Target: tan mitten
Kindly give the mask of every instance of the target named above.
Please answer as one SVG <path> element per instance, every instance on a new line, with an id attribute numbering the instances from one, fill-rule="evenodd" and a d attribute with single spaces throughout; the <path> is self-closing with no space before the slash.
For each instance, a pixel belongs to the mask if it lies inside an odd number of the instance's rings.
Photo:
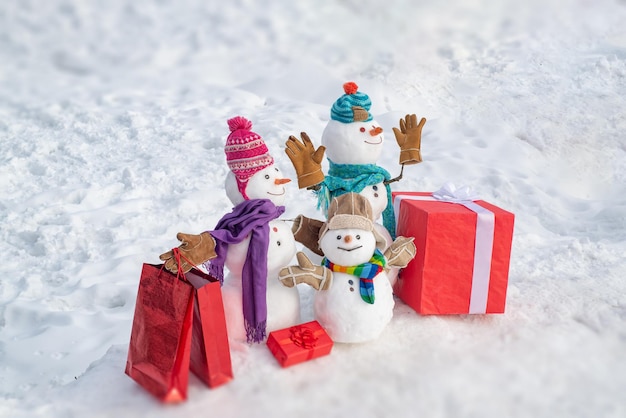
<path id="1" fill-rule="evenodd" d="M 179 266 L 172 250 L 160 255 L 160 259 L 165 262 L 165 268 L 172 273 L 176 274 L 180 268 L 183 273 L 187 273 L 193 267 L 201 264 L 217 256 L 215 250 L 216 242 L 209 232 L 204 232 L 199 235 L 195 235 L 182 233 L 177 233 L 177 239 L 183 243 L 178 247 L 181 256 L 180 259 L 181 265 Z"/>
<path id="2" fill-rule="evenodd" d="M 400 118 L 400 130 L 394 127 L 393 130 L 396 140 L 401 149 L 399 160 L 400 164 L 416 164 L 422 162 L 421 151 L 421 134 L 423 126 L 426 122 L 426 118 L 422 118 L 418 125 L 415 113 L 410 115 L 406 115 L 404 120 Z"/>
<path id="3" fill-rule="evenodd" d="M 293 136 L 290 136 L 287 142 L 285 151 L 292 163 L 296 172 L 298 180 L 298 187 L 301 189 L 317 185 L 323 181 L 325 177 L 321 169 L 321 165 L 325 151 L 325 146 L 320 146 L 316 151 L 312 142 L 306 133 L 301 133 L 302 142 Z"/>
<path id="4" fill-rule="evenodd" d="M 311 286 L 317 290 L 327 290 L 330 286 L 332 282 L 332 272 L 324 266 L 315 266 L 303 252 L 298 252 L 297 255 L 298 266 L 289 266 L 282 269 L 279 273 L 279 278 L 286 287 L 293 287 L 298 284 L 305 283 Z"/>
<path id="5" fill-rule="evenodd" d="M 402 268 L 406 267 L 411 260 L 416 256 L 416 248 L 413 237 L 406 237 L 400 236 L 385 250 L 384 255 L 387 261 L 387 267 L 393 267 Z"/>
<path id="6" fill-rule="evenodd" d="M 324 256 L 324 255 L 318 244 L 320 230 L 324 224 L 324 222 L 307 217 L 303 215 L 299 215 L 294 219 L 294 223 L 292 227 L 292 232 L 296 241 L 300 243 L 317 255 Z"/>

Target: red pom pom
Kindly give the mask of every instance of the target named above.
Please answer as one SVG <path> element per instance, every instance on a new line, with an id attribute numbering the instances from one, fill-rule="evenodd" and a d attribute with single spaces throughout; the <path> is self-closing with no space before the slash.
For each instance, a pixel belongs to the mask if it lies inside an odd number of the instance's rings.
<path id="1" fill-rule="evenodd" d="M 244 130 L 250 130 L 252 127 L 252 123 L 248 120 L 245 118 L 241 116 L 237 116 L 232 118 L 227 121 L 230 131 L 233 132 L 237 130 L 243 129 Z"/>
<path id="2" fill-rule="evenodd" d="M 343 85 L 343 86 L 345 93 L 349 95 L 355 94 L 358 90 L 358 87 L 356 83 L 352 82 L 348 82 Z"/>

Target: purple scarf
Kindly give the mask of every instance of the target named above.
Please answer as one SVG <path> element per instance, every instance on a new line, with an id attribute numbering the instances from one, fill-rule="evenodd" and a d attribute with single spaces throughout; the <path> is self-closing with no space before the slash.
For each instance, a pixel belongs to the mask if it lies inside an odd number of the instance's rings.
<path id="1" fill-rule="evenodd" d="M 242 273 L 242 296 L 243 314 L 248 342 L 262 342 L 266 335 L 267 306 L 266 301 L 267 271 L 267 255 L 269 240 L 269 222 L 279 217 L 285 210 L 284 206 L 275 206 L 269 199 L 253 199 L 244 201 L 233 208 L 232 212 L 223 216 L 218 222 L 214 230 L 209 231 L 215 240 L 217 257 L 211 260 L 205 264 L 210 274 L 223 282 L 223 271 L 229 244 L 235 244 L 240 242 L 250 235 L 250 242 Z"/>

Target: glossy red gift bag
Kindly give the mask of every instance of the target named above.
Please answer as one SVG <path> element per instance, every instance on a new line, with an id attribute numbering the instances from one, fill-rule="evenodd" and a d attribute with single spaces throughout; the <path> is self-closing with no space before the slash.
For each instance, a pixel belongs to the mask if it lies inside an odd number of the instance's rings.
<path id="1" fill-rule="evenodd" d="M 178 277 L 159 265 L 144 264 L 140 280 L 125 373 L 163 402 L 176 402 L 186 400 L 189 369 L 211 388 L 230 381 L 233 377 L 220 284 L 216 279 L 196 269 Z"/>

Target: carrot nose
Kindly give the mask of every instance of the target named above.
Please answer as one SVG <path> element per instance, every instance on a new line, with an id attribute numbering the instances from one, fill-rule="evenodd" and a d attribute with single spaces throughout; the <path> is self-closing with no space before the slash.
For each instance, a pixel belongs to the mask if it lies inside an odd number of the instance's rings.
<path id="1" fill-rule="evenodd" d="M 374 127 L 373 129 L 369 131 L 370 135 L 372 136 L 376 136 L 382 133 L 383 131 L 382 127 Z"/>
<path id="2" fill-rule="evenodd" d="M 277 179 L 279 178 L 275 179 L 274 183 L 277 185 L 285 184 L 291 181 L 291 179 L 287 178 Z"/>
<path id="3" fill-rule="evenodd" d="M 348 244 L 352 241 L 352 237 L 350 235 L 346 235 L 344 238 L 344 242 L 347 244 Z"/>

